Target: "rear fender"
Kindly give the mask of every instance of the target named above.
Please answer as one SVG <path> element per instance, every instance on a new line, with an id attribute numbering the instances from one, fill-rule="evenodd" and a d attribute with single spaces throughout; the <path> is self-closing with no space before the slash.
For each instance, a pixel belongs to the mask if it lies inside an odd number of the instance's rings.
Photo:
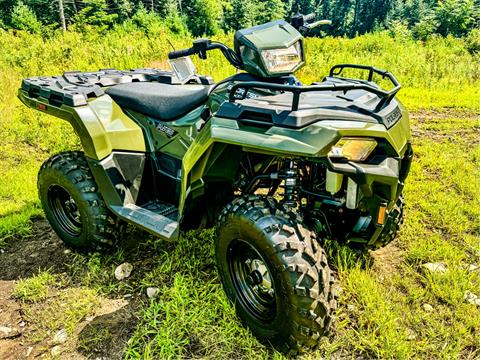
<path id="1" fill-rule="evenodd" d="M 25 90 L 19 90 L 18 96 L 23 103 L 30 107 L 67 121 L 71 124 L 80 140 L 86 156 L 95 160 L 101 160 L 110 155 L 113 150 L 126 151 L 145 152 L 145 142 L 142 130 L 132 119 L 125 114 L 122 110 L 108 95 L 104 95 L 89 101 L 87 106 L 72 107 L 62 104 L 58 106 L 52 105 L 47 99 L 39 98 L 30 98 Z"/>

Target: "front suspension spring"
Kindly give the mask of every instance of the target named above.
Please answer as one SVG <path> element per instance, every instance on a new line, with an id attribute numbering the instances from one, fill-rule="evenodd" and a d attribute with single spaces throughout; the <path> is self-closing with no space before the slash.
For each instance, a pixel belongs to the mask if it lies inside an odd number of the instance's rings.
<path id="1" fill-rule="evenodd" d="M 299 177 L 298 168 L 296 162 L 291 159 L 288 163 L 288 169 L 284 173 L 284 186 L 283 184 L 284 192 L 284 196 L 283 203 L 288 206 L 295 207 L 298 203 L 298 199 L 299 189 L 298 185 L 299 181 Z"/>

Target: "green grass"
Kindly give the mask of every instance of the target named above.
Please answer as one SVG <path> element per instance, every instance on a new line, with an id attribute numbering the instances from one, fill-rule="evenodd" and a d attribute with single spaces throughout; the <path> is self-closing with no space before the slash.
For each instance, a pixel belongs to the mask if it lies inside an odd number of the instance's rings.
<path id="1" fill-rule="evenodd" d="M 338 356 L 406 359 L 413 358 L 480 358 L 480 310 L 464 300 L 465 291 L 471 291 L 480 296 L 480 272 L 467 272 L 466 266 L 480 261 L 480 59 L 467 53 L 462 40 L 437 38 L 424 43 L 403 39 L 392 39 L 383 33 L 351 39 L 307 39 L 309 65 L 298 74 L 306 83 L 322 79 L 332 64 L 339 62 L 356 62 L 372 64 L 391 70 L 405 86 L 400 96 L 414 114 L 412 121 L 416 157 L 405 191 L 407 206 L 405 225 L 399 239 L 387 253 L 372 256 L 329 244 L 331 264 L 337 268 L 341 286 L 340 305 L 332 337 L 325 341 L 318 352 L 306 354 L 305 358 Z M 131 233 L 132 243 L 142 243 L 110 255 L 74 255 L 66 279 L 62 279 L 63 290 L 50 282 L 48 272 L 20 282 L 15 287 L 16 297 L 41 302 L 50 290 L 59 292 L 58 301 L 49 302 L 39 318 L 51 319 L 39 328 L 39 336 L 65 325 L 70 331 L 97 306 L 97 294 L 113 296 L 144 293 L 147 287 L 156 286 L 161 290 L 157 300 L 144 302 L 139 312 L 140 322 L 126 348 L 127 358 L 283 358 L 260 343 L 238 321 L 220 286 L 213 261 L 213 232 L 205 231 L 185 235 L 177 244 L 167 244 L 137 232 Z M 16 36 L 2 32 L 0 38 L 0 114 L 0 245 L 16 236 L 29 236 L 32 217 L 42 216 L 36 193 L 36 175 L 41 163 L 53 153 L 79 147 L 79 142 L 66 122 L 26 109 L 14 96 L 22 76 L 57 74 L 68 69 L 91 70 L 108 67 L 126 68 L 152 66 L 164 67 L 168 36 L 180 48 L 189 44 L 190 39 L 181 39 L 166 33 L 145 35 L 118 31 L 101 37 L 92 33 L 86 37 L 71 33 L 45 40 L 21 33 Z M 200 72 L 211 74 L 218 80 L 235 72 L 216 53 L 206 62 L 196 61 Z M 113 277 L 114 267 L 125 261 L 133 262 L 134 270 L 129 281 L 117 282 Z M 426 274 L 421 268 L 422 263 L 444 261 L 450 270 L 444 275 Z M 425 312 L 423 304 L 433 305 L 434 312 Z"/>
<path id="2" fill-rule="evenodd" d="M 41 300 L 45 300 L 49 295 L 50 289 L 53 285 L 57 284 L 57 278 L 52 274 L 47 271 L 44 271 L 33 277 L 25 279 L 20 280 L 15 284 L 13 292 L 14 297 L 20 300 L 31 302 L 36 302 Z"/>

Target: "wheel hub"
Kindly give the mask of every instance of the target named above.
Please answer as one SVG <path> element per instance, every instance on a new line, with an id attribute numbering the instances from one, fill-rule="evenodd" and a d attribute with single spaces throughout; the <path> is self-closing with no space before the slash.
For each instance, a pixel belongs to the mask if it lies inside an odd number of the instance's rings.
<path id="1" fill-rule="evenodd" d="M 48 192 L 48 199 L 50 207 L 57 224 L 66 232 L 71 236 L 79 236 L 82 231 L 82 225 L 80 212 L 74 199 L 70 195 L 66 189 L 58 185 L 53 185 Z"/>
<path id="2" fill-rule="evenodd" d="M 276 311 L 275 289 L 269 269 L 259 252 L 249 244 L 243 241 L 238 241 L 230 250 L 230 272 L 239 298 L 246 309 L 259 319 L 265 321 L 273 319 Z"/>

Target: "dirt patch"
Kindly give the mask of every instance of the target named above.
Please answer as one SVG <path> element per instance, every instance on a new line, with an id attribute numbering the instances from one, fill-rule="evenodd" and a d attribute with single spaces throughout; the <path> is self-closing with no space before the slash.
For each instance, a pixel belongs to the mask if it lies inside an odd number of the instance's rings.
<path id="1" fill-rule="evenodd" d="M 49 270 L 54 273 L 61 273 L 67 270 L 67 264 L 69 264 L 72 257 L 71 252 L 64 246 L 62 242 L 56 235 L 46 220 L 35 220 L 32 226 L 32 235 L 28 237 L 19 239 L 12 240 L 8 243 L 4 253 L 0 254 L 0 280 L 15 280 L 30 277 L 43 270 Z"/>
<path id="2" fill-rule="evenodd" d="M 60 359 L 85 359 L 89 358 L 122 359 L 125 345 L 135 329 L 138 322 L 137 316 L 140 304 L 139 299 L 112 299 L 98 295 L 99 305 L 94 314 L 81 320 L 65 343 L 58 345 L 51 342 L 58 328 L 41 337 L 36 336 L 42 326 L 36 319 L 36 314 L 40 314 L 63 290 L 49 292 L 48 298 L 38 303 L 32 304 L 24 303 L 12 297 L 15 281 L 31 277 L 43 270 L 48 270 L 53 274 L 60 274 L 71 283 L 67 289 L 76 292 L 75 280 L 70 279 L 68 264 L 71 264 L 75 256 L 70 250 L 66 248 L 45 220 L 36 218 L 32 225 L 32 235 L 28 237 L 12 239 L 0 255 L 0 325 L 0 360 L 18 359 L 49 358 L 54 354 Z"/>
<path id="3" fill-rule="evenodd" d="M 106 302 L 95 318 L 87 323 L 78 334 L 76 351 L 81 354 L 89 358 L 116 359 L 123 359 L 123 351 L 127 342 L 131 338 L 135 327 L 131 324 L 137 324 L 138 320 L 137 314 L 139 309 L 135 302 L 129 302 L 121 301 Z"/>
<path id="4" fill-rule="evenodd" d="M 370 253 L 374 260 L 373 263 L 373 269 L 378 272 L 381 276 L 386 277 L 394 273 L 398 272 L 401 262 L 403 258 L 403 252 L 397 245 L 395 241 L 386 246 Z"/>
<path id="5" fill-rule="evenodd" d="M 410 116 L 411 119 L 428 121 L 434 119 L 460 118 L 468 118 L 474 120 L 480 120 L 480 112 L 478 111 L 466 109 L 451 109 L 443 108 L 441 109 L 421 109 L 411 113 Z"/>
<path id="6" fill-rule="evenodd" d="M 13 359 L 15 358 L 14 354 L 20 354 L 22 346 L 18 340 L 22 335 L 25 323 L 23 321 L 21 314 L 21 307 L 11 297 L 13 286 L 13 281 L 0 281 L 0 359 Z"/>

